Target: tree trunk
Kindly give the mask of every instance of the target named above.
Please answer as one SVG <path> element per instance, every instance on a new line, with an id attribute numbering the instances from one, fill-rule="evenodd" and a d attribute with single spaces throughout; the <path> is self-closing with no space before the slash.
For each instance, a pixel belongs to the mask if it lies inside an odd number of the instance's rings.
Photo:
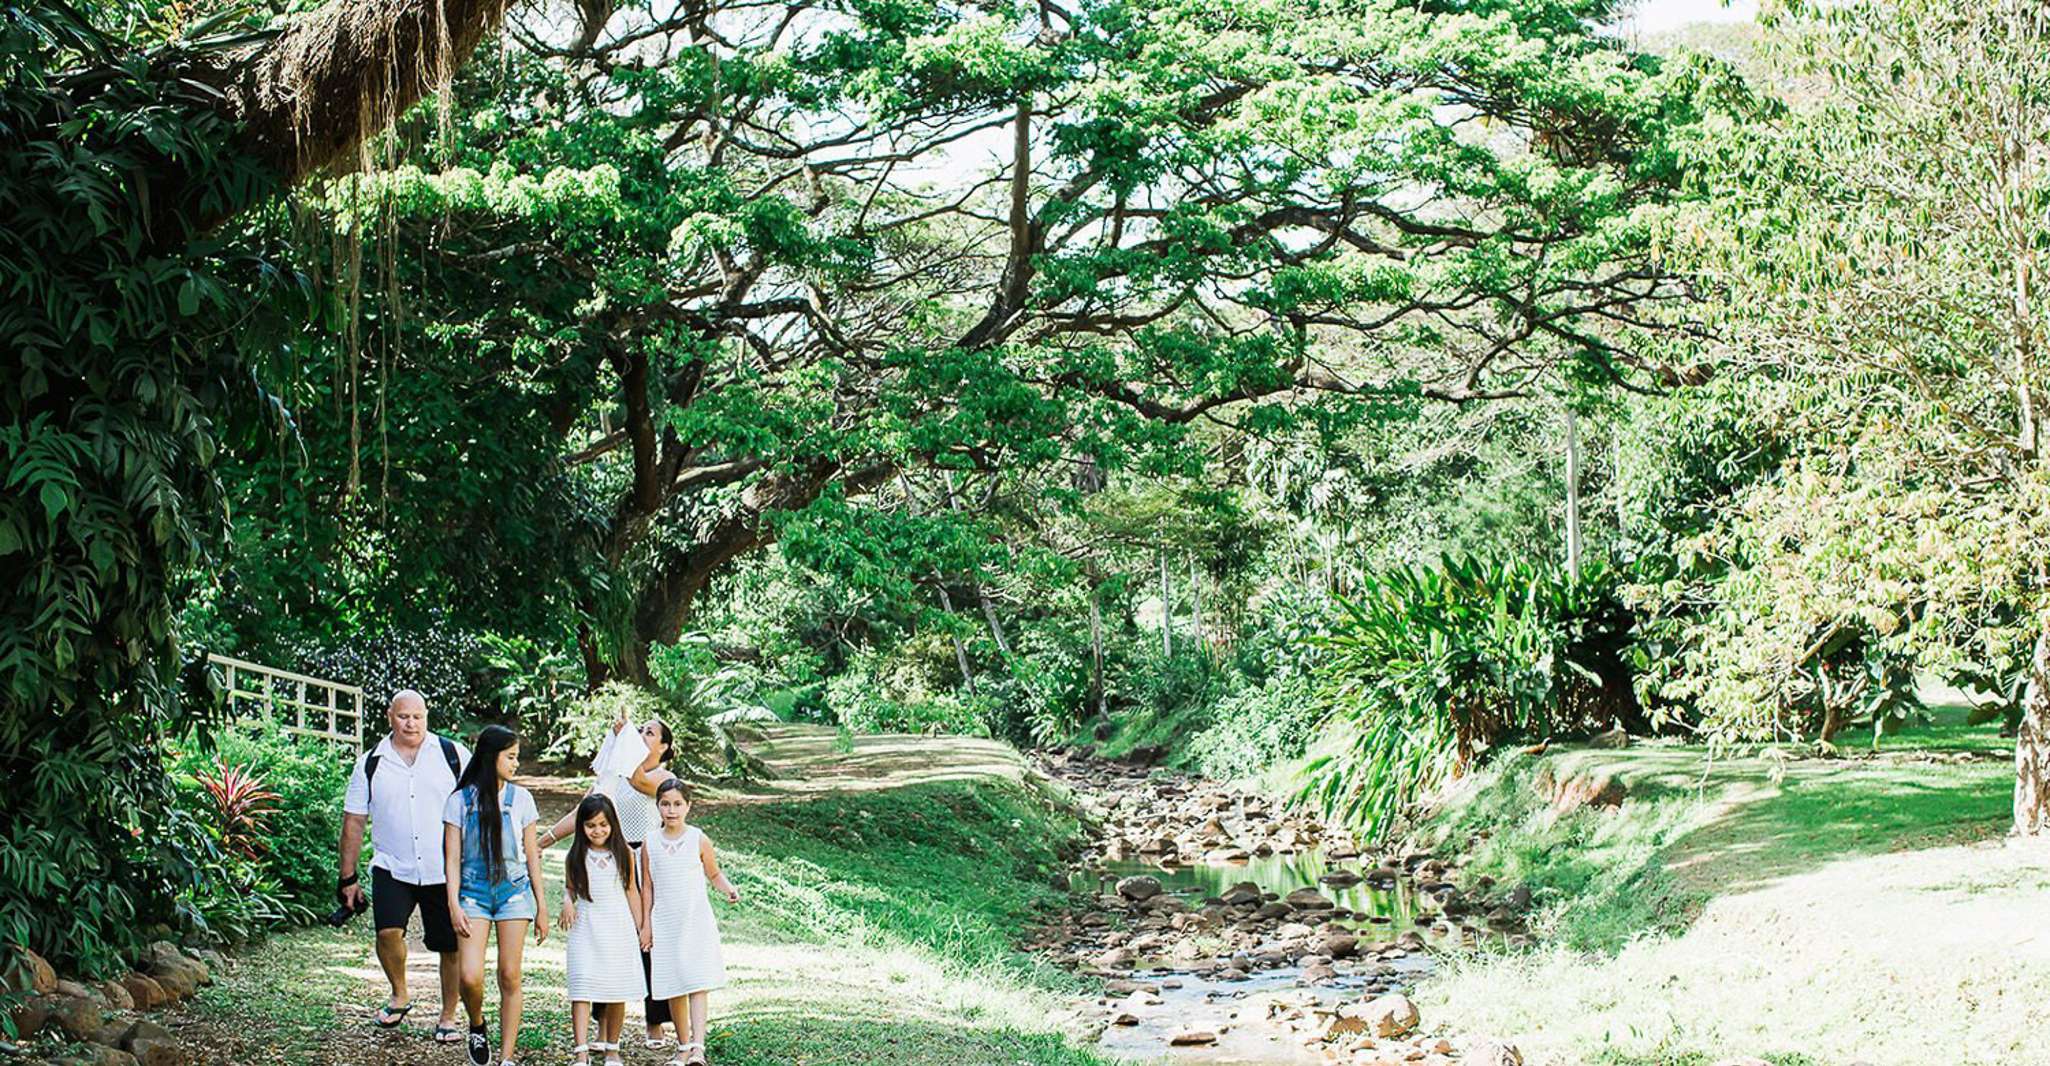
<path id="1" fill-rule="evenodd" d="M 1094 716 L 1100 718 L 1104 715 L 1104 633 L 1100 599 L 1100 586 L 1092 582 L 1089 591 L 1089 624 L 1091 665 L 1090 700 Z"/>
<path id="2" fill-rule="evenodd" d="M 1581 459 L 1576 415 L 1569 403 L 1565 412 L 1566 482 L 1566 559 L 1569 576 L 1576 582 L 1580 579 L 1582 554 L 1581 525 L 1580 474 Z"/>
<path id="3" fill-rule="evenodd" d="M 1199 649 L 1207 648 L 1203 610 L 1203 602 L 1200 572 L 1193 553 L 1189 557 L 1189 586 L 1191 601 L 1194 638 Z"/>
<path id="4" fill-rule="evenodd" d="M 2035 836 L 2050 832 L 2050 629 L 2040 622 L 2022 701 L 2021 716 L 2016 738 L 2016 777 L 2013 808 L 2013 832 L 2018 835 Z"/>
<path id="5" fill-rule="evenodd" d="M 951 630 L 949 634 L 966 690 L 971 697 L 976 693 L 975 677 L 964 644 L 959 635 Z M 936 586 L 939 600 L 944 610 L 951 618 L 955 612 L 952 598 L 939 574 L 935 573 Z"/>
<path id="6" fill-rule="evenodd" d="M 983 615 L 1001 655 L 1008 660 L 1012 652 L 993 603 L 979 580 L 974 585 L 976 595 Z"/>
<path id="7" fill-rule="evenodd" d="M 1167 563 L 1164 549 L 1157 549 L 1157 554 L 1161 608 L 1161 624 L 1160 631 L 1163 657 L 1171 657 L 1173 653 L 1172 638 L 1172 604 Z"/>

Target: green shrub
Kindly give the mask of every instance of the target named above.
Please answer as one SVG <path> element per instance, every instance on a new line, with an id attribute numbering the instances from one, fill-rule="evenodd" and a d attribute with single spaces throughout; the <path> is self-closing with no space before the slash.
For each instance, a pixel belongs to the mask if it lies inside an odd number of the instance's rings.
<path id="1" fill-rule="evenodd" d="M 223 839 L 214 815 L 215 807 L 201 778 L 216 775 L 221 765 L 248 770 L 278 797 L 273 812 L 267 816 L 258 851 L 259 863 L 286 903 L 313 911 L 330 904 L 334 891 L 342 800 L 355 758 L 345 750 L 317 740 L 292 738 L 281 734 L 258 734 L 239 728 L 218 733 L 210 746 L 194 735 L 172 746 L 169 765 L 181 809 L 213 831 L 211 839 L 217 846 Z"/>
<path id="2" fill-rule="evenodd" d="M 1254 775 L 1273 765 L 1304 756 L 1317 726 L 1331 709 L 1319 698 L 1315 682 L 1307 675 L 1291 674 L 1270 679 L 1267 683 L 1239 691 L 1219 701 L 1212 714 L 1213 726 L 1191 738 L 1186 749 L 1188 762 L 1209 777 L 1233 779 Z"/>
<path id="3" fill-rule="evenodd" d="M 1555 567 L 1525 562 L 1448 558 L 1435 567 L 1397 568 L 1369 575 L 1323 645 L 1329 654 L 1317 672 L 1321 696 L 1349 729 L 1337 750 L 1313 760 L 1303 796 L 1376 836 L 1386 835 L 1399 811 L 1448 778 L 1468 771 L 1488 749 L 1512 737 L 1532 738 L 1619 721 L 1636 709 L 1620 655 L 1629 638 L 1630 620 L 1616 600 L 1614 579 L 1601 567 L 1590 568 L 1577 582 Z"/>

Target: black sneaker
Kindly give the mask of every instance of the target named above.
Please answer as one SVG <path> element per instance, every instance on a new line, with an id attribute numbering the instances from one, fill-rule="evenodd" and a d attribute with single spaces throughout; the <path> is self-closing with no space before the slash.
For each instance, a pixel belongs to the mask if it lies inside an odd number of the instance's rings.
<path id="1" fill-rule="evenodd" d="M 492 1057 L 487 1030 L 481 1026 L 470 1028 L 467 1041 L 468 1061 L 475 1066 L 491 1066 Z"/>

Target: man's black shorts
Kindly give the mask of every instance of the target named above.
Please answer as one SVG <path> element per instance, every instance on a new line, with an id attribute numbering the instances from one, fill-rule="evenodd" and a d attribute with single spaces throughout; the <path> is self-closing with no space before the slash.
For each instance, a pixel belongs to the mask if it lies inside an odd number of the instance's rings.
<path id="1" fill-rule="evenodd" d="M 372 908 L 376 930 L 406 929 L 416 905 L 421 915 L 424 943 L 429 950 L 438 953 L 450 953 L 456 950 L 457 942 L 447 907 L 445 884 L 415 885 L 395 880 L 381 866 L 372 870 Z"/>

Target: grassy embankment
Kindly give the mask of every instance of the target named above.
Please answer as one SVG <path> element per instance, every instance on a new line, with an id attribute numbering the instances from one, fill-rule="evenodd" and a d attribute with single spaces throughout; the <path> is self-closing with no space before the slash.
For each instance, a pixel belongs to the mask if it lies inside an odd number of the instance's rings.
<path id="1" fill-rule="evenodd" d="M 759 749 L 789 784 L 766 795 L 714 798 L 697 820 L 721 849 L 723 865 L 746 897 L 738 907 L 719 906 L 732 987 L 713 996 L 712 1058 L 730 1066 L 855 1063 L 935 1066 L 974 1062 L 1092 1066 L 1102 1060 L 1064 1039 L 1057 1024 L 1075 980 L 1016 951 L 1013 938 L 1039 910 L 1059 901 L 1049 883 L 1079 826 L 1021 773 L 1014 754 L 988 742 L 861 737 L 852 752 L 834 752 L 830 732 L 783 731 Z M 421 1000 L 412 1035 L 402 1040 L 371 1031 L 366 1020 L 381 996 L 367 930 L 360 921 L 341 933 L 320 928 L 277 937 L 246 957 L 198 1001 L 189 1028 L 240 1062 L 441 1062 L 418 1031 L 433 1021 L 431 958 L 415 950 L 412 985 Z M 566 1061 L 568 1026 L 559 936 L 527 952 L 527 1062 Z M 560 904 L 560 846 L 550 853 L 551 902 Z M 570 798 L 542 793 L 544 815 L 565 808 Z M 629 1062 L 663 1060 L 629 1040 Z"/>
<path id="2" fill-rule="evenodd" d="M 1462 788 L 1417 832 L 1420 842 L 1466 855 L 1468 874 L 1533 885 L 1544 947 L 1530 954 L 1455 959 L 1420 994 L 1426 1017 L 1460 1032 L 1509 1035 L 1535 1064 L 1705 1066 L 1725 1056 L 1756 1055 L 1780 1065 L 1929 1062 L 1999 1064 L 2050 1063 L 2039 1036 L 2050 1012 L 2050 940 L 2033 932 L 2050 908 L 2050 852 L 2001 841 L 2011 813 L 2011 743 L 1951 712 L 1934 726 L 1887 737 L 1873 753 L 1869 736 L 1844 738 L 1841 759 L 1776 753 L 1713 760 L 1700 746 L 1654 741 L 1619 751 L 1565 750 L 1503 760 Z M 1622 807 L 1554 816 L 1536 785 L 1542 770 L 1553 777 L 1613 773 L 1629 788 Z"/>

